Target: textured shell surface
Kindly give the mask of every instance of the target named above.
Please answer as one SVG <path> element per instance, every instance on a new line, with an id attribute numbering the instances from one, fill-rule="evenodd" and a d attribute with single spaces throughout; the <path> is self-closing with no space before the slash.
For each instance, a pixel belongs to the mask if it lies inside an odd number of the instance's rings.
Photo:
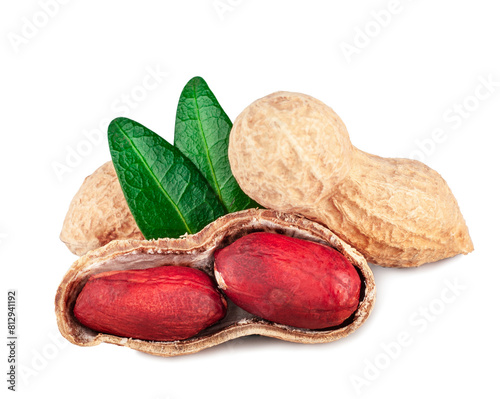
<path id="1" fill-rule="evenodd" d="M 94 173 L 87 177 L 71 202 L 62 227 L 60 238 L 74 254 L 81 256 L 89 251 L 100 247 L 115 239 L 144 239 L 130 211 L 120 185 L 111 160 L 98 168 Z"/>
<path id="2" fill-rule="evenodd" d="M 300 214 L 325 225 L 363 254 L 369 262 L 389 267 L 409 267 L 471 252 L 473 247 L 466 225 L 455 198 L 444 179 L 435 171 L 418 161 L 406 159 L 384 158 L 366 153 L 352 146 L 345 125 L 333 110 L 317 99 L 300 93 L 277 92 L 256 101 L 250 105 L 237 117 L 230 135 L 229 158 L 233 174 L 245 193 L 264 206 L 275 210 Z"/>

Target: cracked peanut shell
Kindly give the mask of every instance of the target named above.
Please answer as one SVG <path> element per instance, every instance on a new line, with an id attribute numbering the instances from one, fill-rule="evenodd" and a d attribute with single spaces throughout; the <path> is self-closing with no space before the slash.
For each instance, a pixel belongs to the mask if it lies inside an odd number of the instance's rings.
<path id="1" fill-rule="evenodd" d="M 375 284 L 372 273 L 363 256 L 328 229 L 303 217 L 267 210 L 251 209 L 222 216 L 198 233 L 177 239 L 143 240 L 126 240 L 114 241 L 103 247 L 90 252 L 75 262 L 64 277 L 57 291 L 55 302 L 55 308 L 59 329 L 64 337 L 73 343 L 82 346 L 92 346 L 104 342 L 127 347 L 151 354 L 162 356 L 173 356 L 194 353 L 236 338 L 256 334 L 299 343 L 323 343 L 337 340 L 353 332 L 365 321 L 372 309 L 375 298 Z M 358 308 L 348 320 L 339 326 L 318 330 L 311 330 L 293 327 L 267 321 L 246 312 L 229 301 L 226 317 L 192 338 L 180 341 L 166 342 L 146 341 L 96 332 L 80 324 L 74 316 L 73 311 L 76 299 L 89 277 L 103 271 L 149 268 L 168 264 L 187 266 L 203 270 L 213 277 L 214 252 L 218 249 L 225 247 L 244 235 L 260 231 L 271 232 L 321 243 L 335 248 L 349 260 L 359 273 L 362 283 Z"/>

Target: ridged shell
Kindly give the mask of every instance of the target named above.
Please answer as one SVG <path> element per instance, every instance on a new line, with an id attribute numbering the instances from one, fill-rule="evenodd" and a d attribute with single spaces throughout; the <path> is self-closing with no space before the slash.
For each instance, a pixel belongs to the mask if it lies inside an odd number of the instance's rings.
<path id="1" fill-rule="evenodd" d="M 121 188 L 113 165 L 111 161 L 101 166 L 91 175 L 86 178 L 71 202 L 62 227 L 60 238 L 74 254 L 81 256 L 89 251 L 100 247 L 115 239 L 144 239 L 129 209 Z"/>
<path id="2" fill-rule="evenodd" d="M 372 273 L 363 256 L 322 225 L 311 221 L 303 217 L 267 210 L 252 209 L 223 216 L 198 233 L 178 239 L 142 240 L 126 240 L 114 241 L 103 247 L 90 252 L 75 262 L 64 277 L 57 291 L 55 302 L 55 310 L 59 328 L 63 336 L 71 342 L 81 346 L 90 346 L 105 342 L 127 347 L 144 352 L 161 356 L 173 356 L 193 353 L 239 337 L 256 334 L 299 343 L 323 343 L 337 340 L 355 331 L 367 318 L 373 306 L 375 298 L 375 284 Z M 354 315 L 344 324 L 335 328 L 319 330 L 310 330 L 286 326 L 266 321 L 250 314 L 230 303 L 227 315 L 224 319 L 190 339 L 172 342 L 153 342 L 115 336 L 96 332 L 80 324 L 73 315 L 73 309 L 77 296 L 91 275 L 111 270 L 139 269 L 171 264 L 189 266 L 203 270 L 213 277 L 213 255 L 215 250 L 228 245 L 243 235 L 257 231 L 264 231 L 277 233 L 322 243 L 337 249 L 349 259 L 359 272 L 363 283 L 360 304 Z"/>
<path id="3" fill-rule="evenodd" d="M 260 99 L 248 106 L 236 119 L 231 132 L 228 153 L 232 172 L 244 192 L 264 207 L 280 211 L 300 214 L 325 225 L 364 255 L 369 262 L 388 267 L 411 267 L 470 252 L 474 249 L 466 225 L 454 196 L 443 178 L 435 171 L 418 161 L 406 159 L 384 158 L 366 153 L 352 146 L 344 123 L 332 109 L 317 99 L 300 93 L 277 92 Z"/>

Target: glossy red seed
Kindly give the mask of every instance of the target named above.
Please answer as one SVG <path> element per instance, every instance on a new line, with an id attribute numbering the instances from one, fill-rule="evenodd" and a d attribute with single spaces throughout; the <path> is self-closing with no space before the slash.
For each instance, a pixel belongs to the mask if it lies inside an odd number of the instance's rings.
<path id="1" fill-rule="evenodd" d="M 163 266 L 141 270 L 113 271 L 103 273 L 90 277 L 77 299 L 74 309 L 74 315 L 82 324 L 96 331 L 131 338 L 159 341 L 168 341 L 188 339 L 224 317 L 226 310 L 226 301 L 207 274 L 199 270 L 181 266 Z"/>
<path id="2" fill-rule="evenodd" d="M 330 247 L 309 241 L 272 233 L 259 232 L 247 235 L 215 253 L 215 273 L 219 286 L 234 303 L 245 310 L 264 319 L 286 325 L 311 329 L 318 329 L 340 325 L 355 312 L 358 306 L 361 286 L 361 280 L 355 268 L 341 253 Z"/>

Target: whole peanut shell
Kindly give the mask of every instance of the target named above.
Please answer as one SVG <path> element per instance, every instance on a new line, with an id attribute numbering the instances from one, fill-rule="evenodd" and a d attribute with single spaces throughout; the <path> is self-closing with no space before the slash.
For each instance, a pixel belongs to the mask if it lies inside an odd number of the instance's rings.
<path id="1" fill-rule="evenodd" d="M 144 239 L 130 211 L 120 185 L 113 165 L 111 161 L 101 166 L 91 175 L 86 178 L 71 202 L 62 227 L 60 238 L 73 253 L 80 256 L 93 249 L 98 248 L 115 239 Z"/>
<path id="2" fill-rule="evenodd" d="M 445 181 L 438 173 L 420 162 L 408 159 L 382 158 L 359 150 L 352 145 L 345 125 L 333 110 L 317 99 L 300 93 L 277 92 L 260 99 L 250 105 L 237 117 L 230 135 L 229 158 L 232 171 L 241 188 L 254 200 L 266 207 L 284 212 L 297 213 L 325 225 L 363 254 L 369 262 L 389 267 L 409 267 L 471 252 L 473 247 L 466 225 L 455 198 Z"/>

